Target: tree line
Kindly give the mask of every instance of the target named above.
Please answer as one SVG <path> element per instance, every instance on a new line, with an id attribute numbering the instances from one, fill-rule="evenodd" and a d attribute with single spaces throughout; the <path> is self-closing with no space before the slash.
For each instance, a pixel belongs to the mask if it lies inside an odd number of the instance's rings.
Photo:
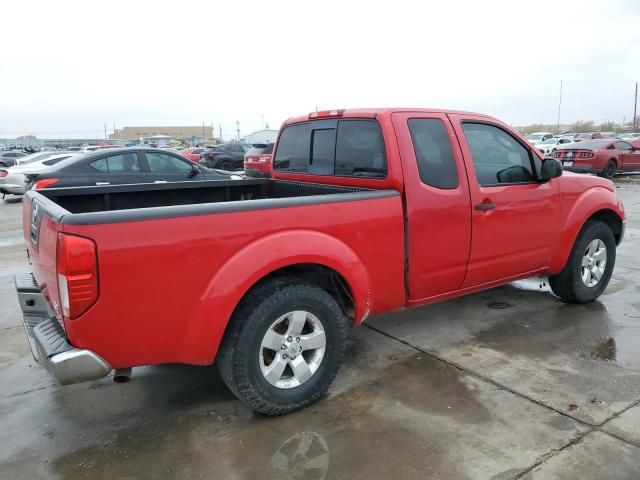
<path id="1" fill-rule="evenodd" d="M 560 125 L 560 133 L 575 133 L 599 131 L 600 132 L 613 132 L 628 131 L 633 126 L 633 122 L 627 122 L 624 127 L 620 124 L 610 121 L 597 124 L 592 121 L 577 121 L 568 125 Z M 533 124 L 531 125 L 516 127 L 520 132 L 526 135 L 535 132 L 540 132 L 544 131 L 551 132 L 555 132 L 559 129 L 557 124 Z M 636 119 L 636 128 L 640 128 L 640 115 Z"/>

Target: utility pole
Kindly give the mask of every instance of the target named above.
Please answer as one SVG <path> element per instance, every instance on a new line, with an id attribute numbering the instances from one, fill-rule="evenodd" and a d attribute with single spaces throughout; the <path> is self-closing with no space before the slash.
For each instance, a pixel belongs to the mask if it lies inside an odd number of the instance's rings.
<path id="1" fill-rule="evenodd" d="M 117 139 L 116 132 L 116 124 L 114 121 L 113 126 L 113 138 L 116 139 Z"/>
<path id="2" fill-rule="evenodd" d="M 638 90 L 638 82 L 636 82 L 635 87 L 634 107 L 633 122 L 633 129 L 635 132 L 636 128 L 636 122 L 637 110 Z"/>
<path id="3" fill-rule="evenodd" d="M 563 80 L 561 80 L 560 85 L 559 103 L 558 107 L 557 126 L 557 134 L 560 134 L 560 122 L 561 108 L 562 96 L 563 84 Z"/>
<path id="4" fill-rule="evenodd" d="M 240 139 L 240 122 L 237 119 L 236 123 L 237 127 L 236 131 L 237 133 L 237 141 L 241 140 Z"/>
<path id="5" fill-rule="evenodd" d="M 104 126 L 104 139 L 107 140 L 107 126 L 105 121 Z"/>
<path id="6" fill-rule="evenodd" d="M 203 121 L 202 126 L 202 142 L 204 145 L 205 141 L 205 124 Z"/>
<path id="7" fill-rule="evenodd" d="M 222 127 L 220 123 L 219 126 L 219 138 L 221 143 L 223 143 L 222 132 Z"/>

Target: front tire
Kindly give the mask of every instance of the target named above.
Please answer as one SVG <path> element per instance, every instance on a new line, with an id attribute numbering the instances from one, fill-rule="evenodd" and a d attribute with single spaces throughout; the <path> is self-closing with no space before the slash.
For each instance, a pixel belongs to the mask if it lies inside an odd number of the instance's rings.
<path id="1" fill-rule="evenodd" d="M 577 238 L 564 268 L 559 274 L 549 278 L 549 283 L 553 293 L 569 303 L 587 303 L 593 301 L 601 295 L 609 283 L 615 263 L 616 251 L 616 244 L 612 230 L 604 223 L 591 220 L 584 225 Z"/>
<path id="2" fill-rule="evenodd" d="M 235 312 L 223 340 L 217 362 L 221 375 L 229 389 L 242 401 L 255 411 L 268 415 L 281 415 L 301 409 L 318 400 L 328 389 L 335 377 L 344 357 L 350 323 L 333 297 L 321 288 L 297 279 L 276 279 L 267 282 L 250 292 Z"/>

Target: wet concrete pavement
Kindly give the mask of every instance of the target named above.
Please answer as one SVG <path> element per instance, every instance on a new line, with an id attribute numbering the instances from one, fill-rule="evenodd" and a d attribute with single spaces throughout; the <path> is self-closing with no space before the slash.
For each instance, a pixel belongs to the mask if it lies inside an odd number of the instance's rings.
<path id="1" fill-rule="evenodd" d="M 23 251 L 20 223 L 20 203 L 0 203 L 0 446 L 0 479 L 79 478 L 365 479 L 382 478 L 407 479 L 575 479 L 640 479 L 640 257 L 640 182 L 632 177 L 617 182 L 628 213 L 627 237 L 620 249 L 612 282 L 600 300 L 589 305 L 566 305 L 551 295 L 542 280 L 533 279 L 448 302 L 370 319 L 365 326 L 353 331 L 346 363 L 327 397 L 311 407 L 282 418 L 257 416 L 232 397 L 214 368 L 169 365 L 135 369 L 131 383 L 118 385 L 109 379 L 61 388 L 32 360 L 22 329 L 12 281 L 13 274 L 28 270 Z"/>

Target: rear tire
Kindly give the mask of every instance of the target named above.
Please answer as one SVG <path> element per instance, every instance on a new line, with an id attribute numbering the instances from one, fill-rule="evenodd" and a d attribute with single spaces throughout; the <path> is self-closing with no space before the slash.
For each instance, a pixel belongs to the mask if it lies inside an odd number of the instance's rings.
<path id="1" fill-rule="evenodd" d="M 599 175 L 604 178 L 612 179 L 616 172 L 617 166 L 616 161 L 612 159 L 607 163 L 607 164 L 600 174 Z"/>
<path id="2" fill-rule="evenodd" d="M 549 278 L 549 283 L 553 293 L 569 303 L 587 303 L 593 301 L 601 295 L 609 283 L 615 263 L 616 251 L 616 244 L 612 230 L 602 222 L 590 220 L 584 225 L 577 238 L 564 268 L 559 274 Z M 601 263 L 604 258 L 604 265 Z"/>
<path id="3" fill-rule="evenodd" d="M 344 358 L 348 332 L 351 323 L 344 314 L 334 298 L 320 287 L 295 279 L 271 279 L 249 293 L 236 310 L 227 329 L 218 356 L 217 365 L 226 384 L 237 397 L 255 411 L 268 415 L 281 415 L 301 409 L 316 401 L 326 392 L 333 381 Z M 280 373 L 268 373 L 279 364 L 284 364 Z M 312 345 L 310 338 L 318 342 L 318 331 L 325 342 Z M 295 351 L 296 347 L 306 345 L 300 352 Z M 304 326 L 295 334 L 297 324 Z"/>
<path id="4" fill-rule="evenodd" d="M 219 169 L 227 171 L 232 171 L 233 169 L 231 162 L 225 161 L 223 161 L 220 165 Z"/>

